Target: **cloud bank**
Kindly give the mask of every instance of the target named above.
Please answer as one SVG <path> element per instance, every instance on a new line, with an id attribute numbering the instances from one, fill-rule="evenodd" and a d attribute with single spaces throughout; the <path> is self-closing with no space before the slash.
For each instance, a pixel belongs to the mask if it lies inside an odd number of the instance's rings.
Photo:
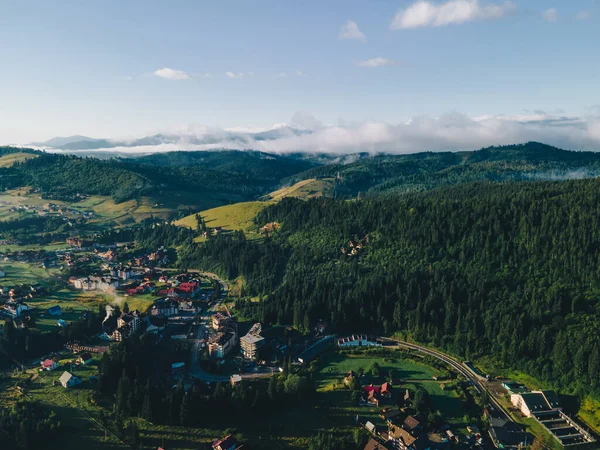
<path id="1" fill-rule="evenodd" d="M 367 67 L 371 68 L 378 67 L 393 65 L 397 62 L 393 60 L 380 57 L 376 57 L 371 59 L 360 61 L 358 61 L 354 64 L 360 67 Z"/>
<path id="2" fill-rule="evenodd" d="M 566 149 L 600 151 L 600 115 L 598 111 L 591 110 L 590 116 L 569 116 L 559 112 L 534 111 L 518 115 L 491 115 L 474 118 L 454 111 L 437 117 L 418 116 L 404 122 L 393 124 L 382 122 L 342 123 L 335 125 L 324 124 L 307 113 L 300 112 L 295 115 L 290 124 L 281 124 L 263 129 L 233 128 L 229 129 L 209 127 L 193 124 L 165 131 L 161 134 L 127 142 L 122 141 L 111 148 L 95 150 L 130 153 L 143 153 L 182 150 L 237 149 L 252 149 L 275 153 L 306 152 L 322 152 L 343 154 L 361 152 L 411 153 L 425 151 L 450 151 L 471 150 L 494 145 L 505 145 L 530 141 L 538 141 Z"/>
<path id="3" fill-rule="evenodd" d="M 516 7 L 513 3 L 509 1 L 499 4 L 485 4 L 477 0 L 452 0 L 439 4 L 424 0 L 420 0 L 405 9 L 399 10 L 392 21 L 391 28 L 395 30 L 425 27 L 439 27 L 454 24 L 461 24 L 472 21 L 481 20 L 499 19 L 514 11 Z"/>
<path id="4" fill-rule="evenodd" d="M 558 12 L 556 8 L 551 8 L 544 11 L 543 10 L 542 16 L 545 21 L 552 23 L 557 22 L 558 18 Z"/>

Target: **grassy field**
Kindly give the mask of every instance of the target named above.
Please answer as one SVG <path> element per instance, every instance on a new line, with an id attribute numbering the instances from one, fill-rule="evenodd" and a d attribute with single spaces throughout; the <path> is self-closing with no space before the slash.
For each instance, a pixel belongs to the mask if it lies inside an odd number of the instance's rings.
<path id="1" fill-rule="evenodd" d="M 88 415 L 95 420 L 99 420 L 100 408 L 94 404 L 92 400 L 93 384 L 89 377 L 96 375 L 101 355 L 94 354 L 94 360 L 90 365 L 82 366 L 70 365 L 69 361 L 75 359 L 76 355 L 63 358 L 59 361 L 60 367 L 54 371 L 38 373 L 38 378 L 30 382 L 22 394 L 13 387 L 20 380 L 30 379 L 37 370 L 30 370 L 26 373 L 14 374 L 0 386 L 0 406 L 7 407 L 21 398 L 26 398 L 35 401 L 55 411 L 62 425 L 60 433 L 63 437 L 53 442 L 47 442 L 45 448 L 66 450 L 93 449 L 123 449 L 127 448 L 111 437 L 105 438 L 105 434 L 85 416 Z M 59 385 L 54 387 L 53 382 L 58 380 L 66 369 L 70 372 L 82 378 L 83 383 L 73 388 L 66 389 Z"/>
<path id="2" fill-rule="evenodd" d="M 0 278 L 0 283 L 4 286 L 10 287 L 22 284 L 30 285 L 39 283 L 44 285 L 46 281 L 59 271 L 56 269 L 45 269 L 32 264 L 17 262 L 0 262 L 0 270 L 6 273 L 6 277 Z"/>
<path id="3" fill-rule="evenodd" d="M 291 186 L 282 188 L 267 195 L 266 198 L 274 201 L 278 201 L 284 198 L 289 197 L 304 199 L 308 199 L 316 197 L 326 196 L 330 196 L 333 194 L 334 182 L 334 178 L 328 178 L 326 179 L 311 179 L 303 180 Z"/>
<path id="4" fill-rule="evenodd" d="M 15 163 L 24 161 L 31 158 L 35 158 L 39 155 L 33 154 L 20 152 L 18 153 L 8 154 L 0 157 L 0 167 L 10 167 Z"/>
<path id="5" fill-rule="evenodd" d="M 228 231 L 233 231 L 242 230 L 249 238 L 254 237 L 259 237 L 258 233 L 252 230 L 254 226 L 253 220 L 260 211 L 270 204 L 270 202 L 260 202 L 243 202 L 211 209 L 200 212 L 199 214 L 210 228 L 220 227 Z M 174 222 L 176 225 L 191 228 L 196 228 L 197 222 L 194 214 Z"/>

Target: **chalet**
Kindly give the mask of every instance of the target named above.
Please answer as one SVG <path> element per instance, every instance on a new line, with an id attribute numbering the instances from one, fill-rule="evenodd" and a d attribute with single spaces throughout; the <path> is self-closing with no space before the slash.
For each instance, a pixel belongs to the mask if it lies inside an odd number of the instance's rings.
<path id="1" fill-rule="evenodd" d="M 45 359 L 45 360 L 41 362 L 41 370 L 46 371 L 52 371 L 59 367 L 59 365 L 57 361 L 50 359 Z"/>
<path id="2" fill-rule="evenodd" d="M 234 439 L 231 435 L 228 435 L 220 440 L 216 440 L 213 444 L 212 446 L 213 450 L 235 450 L 240 447 L 238 447 Z"/>
<path id="3" fill-rule="evenodd" d="M 79 364 L 86 365 L 90 364 L 93 361 L 92 356 L 89 352 L 87 352 L 78 356 L 77 361 Z"/>
<path id="4" fill-rule="evenodd" d="M 420 429 L 421 429 L 421 424 L 416 418 L 412 416 L 408 416 L 404 421 L 402 427 L 405 430 L 410 432 L 414 432 Z"/>
<path id="5" fill-rule="evenodd" d="M 402 428 L 394 425 L 390 425 L 388 431 L 388 439 L 392 444 L 394 448 L 402 450 L 416 450 L 417 446 L 416 444 L 418 439 L 411 435 L 409 432 Z"/>
<path id="6" fill-rule="evenodd" d="M 59 380 L 61 384 L 64 388 L 68 388 L 73 387 L 81 383 L 82 381 L 80 378 L 66 371 L 61 375 L 61 376 Z"/>
<path id="7" fill-rule="evenodd" d="M 59 316 L 62 314 L 62 310 L 60 306 L 58 305 L 54 305 L 47 310 L 47 314 L 51 315 L 52 316 Z"/>
<path id="8" fill-rule="evenodd" d="M 381 395 L 381 388 L 373 385 L 363 387 L 363 394 L 361 399 L 361 403 L 365 404 L 369 404 L 373 405 L 378 406 Z"/>

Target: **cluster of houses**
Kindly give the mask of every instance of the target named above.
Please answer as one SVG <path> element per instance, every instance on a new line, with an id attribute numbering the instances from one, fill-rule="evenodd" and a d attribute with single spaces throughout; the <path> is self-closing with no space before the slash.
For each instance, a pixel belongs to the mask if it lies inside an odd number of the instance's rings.
<path id="1" fill-rule="evenodd" d="M 75 289 L 86 291 L 91 291 L 114 292 L 119 288 L 119 279 L 111 276 L 88 276 L 86 277 L 77 278 L 73 277 L 69 280 Z"/>
<path id="2" fill-rule="evenodd" d="M 369 243 L 369 237 L 367 234 L 364 239 L 357 239 L 349 241 L 347 247 L 343 247 L 340 249 L 341 253 L 349 257 L 356 256 L 362 250 L 365 245 Z"/>
<path id="3" fill-rule="evenodd" d="M 103 331 L 101 338 L 112 341 L 120 342 L 135 334 L 139 334 L 147 330 L 152 324 L 144 319 L 139 311 L 135 310 L 130 312 L 121 312 L 120 316 L 116 318 L 116 324 L 108 320 L 112 313 L 108 313 L 102 325 Z"/>
<path id="4" fill-rule="evenodd" d="M 33 285 L 22 285 L 13 287 L 1 286 L 0 284 L 0 305 L 3 305 L 3 309 L 0 309 L 0 314 L 15 319 L 21 319 L 30 309 L 26 302 L 27 300 L 35 298 L 45 293 L 45 289 L 39 284 L 35 284 Z"/>
<path id="5" fill-rule="evenodd" d="M 208 350 L 211 357 L 222 359 L 237 345 L 238 333 L 238 326 L 235 317 L 217 311 L 212 317 L 212 332 L 208 341 Z"/>

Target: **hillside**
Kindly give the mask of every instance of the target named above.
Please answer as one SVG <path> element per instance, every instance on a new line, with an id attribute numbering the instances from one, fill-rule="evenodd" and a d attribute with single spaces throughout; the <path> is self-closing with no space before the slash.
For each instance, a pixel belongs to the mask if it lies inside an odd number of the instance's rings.
<path id="1" fill-rule="evenodd" d="M 335 186 L 335 180 L 331 178 L 324 179 L 308 179 L 300 181 L 290 186 L 284 187 L 266 195 L 264 199 L 278 201 L 284 198 L 290 198 L 308 199 L 316 197 L 331 197 L 333 194 Z"/>
<path id="2" fill-rule="evenodd" d="M 476 359 L 486 355 L 488 367 L 503 367 L 522 372 L 560 391 L 600 401 L 600 346 L 599 260 L 600 238 L 600 182 L 591 179 L 559 182 L 473 183 L 402 196 L 367 199 L 351 202 L 329 199 L 300 200 L 287 198 L 262 210 L 255 223 L 280 222 L 280 231 L 265 243 L 222 237 L 185 249 L 180 256 L 185 267 L 207 267 L 233 279 L 241 275 L 248 282 L 245 291 L 252 296 L 266 296 L 261 304 L 239 302 L 238 307 L 244 315 L 265 324 L 291 323 L 298 327 L 326 318 L 333 333 L 357 332 L 392 333 L 442 348 L 460 358 Z"/>
<path id="3" fill-rule="evenodd" d="M 252 237 L 258 237 L 257 233 L 250 230 L 255 227 L 254 220 L 258 213 L 271 204 L 268 202 L 257 202 L 246 202 L 233 204 L 199 212 L 198 215 L 204 222 L 208 228 L 221 228 L 225 231 L 236 231 L 240 230 Z M 176 225 L 194 229 L 196 229 L 198 224 L 196 214 L 192 214 L 175 222 Z"/>

